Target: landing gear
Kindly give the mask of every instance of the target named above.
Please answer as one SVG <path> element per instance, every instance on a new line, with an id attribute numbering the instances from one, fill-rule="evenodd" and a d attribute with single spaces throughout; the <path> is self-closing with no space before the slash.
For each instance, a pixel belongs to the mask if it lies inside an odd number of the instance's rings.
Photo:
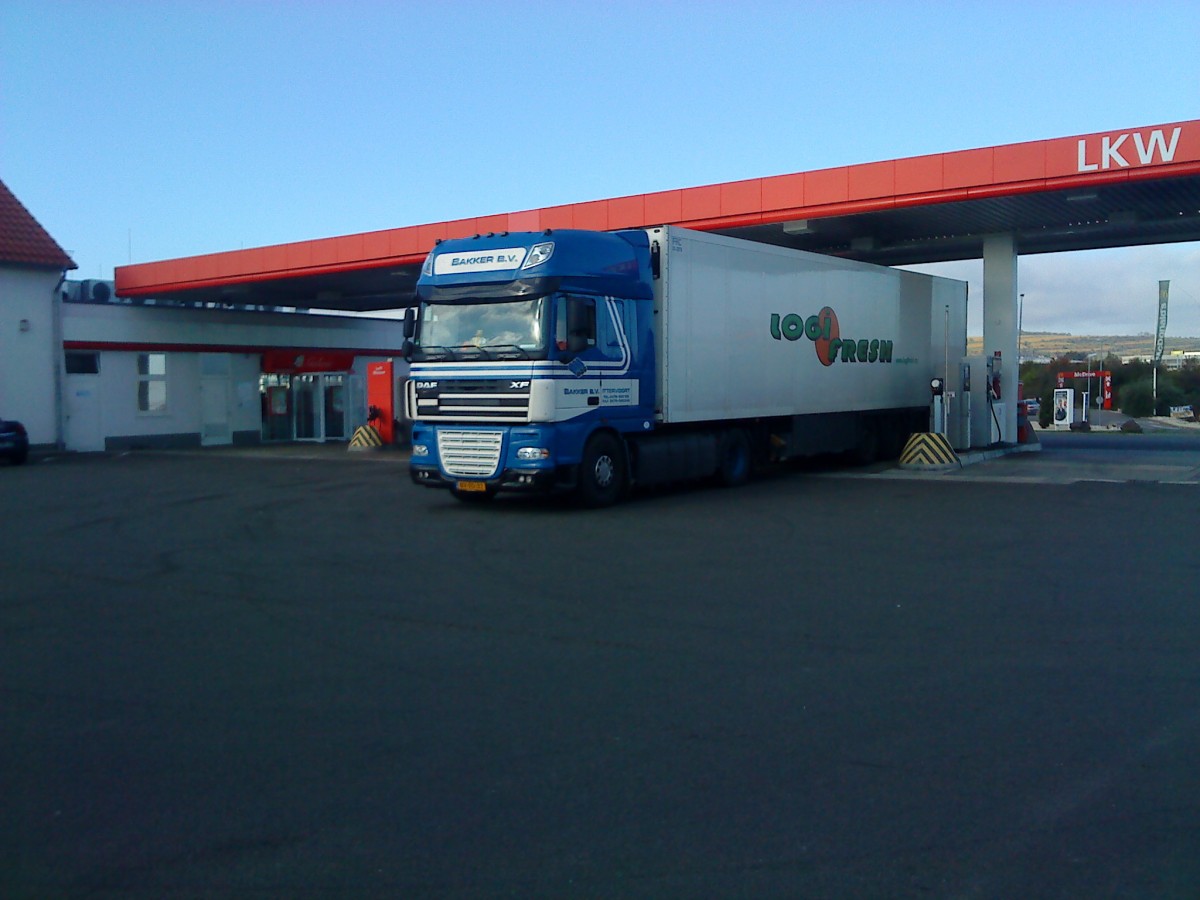
<path id="1" fill-rule="evenodd" d="M 854 464 L 862 466 L 868 465 L 876 461 L 880 456 L 881 447 L 878 422 L 864 420 L 860 426 L 860 432 L 858 442 L 851 452 L 851 459 Z"/>
<path id="2" fill-rule="evenodd" d="M 751 446 L 749 438 L 744 430 L 737 428 L 724 433 L 720 438 L 719 453 L 719 465 L 716 475 L 717 483 L 728 488 L 742 485 L 749 481 L 752 469 L 752 461 Z"/>

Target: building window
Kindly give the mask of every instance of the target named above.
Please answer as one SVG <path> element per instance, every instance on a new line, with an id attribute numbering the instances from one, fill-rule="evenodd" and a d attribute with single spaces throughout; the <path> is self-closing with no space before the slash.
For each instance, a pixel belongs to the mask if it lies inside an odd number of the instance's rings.
<path id="1" fill-rule="evenodd" d="M 69 374 L 99 374 L 99 353 L 92 351 L 67 351 L 64 358 L 65 372 Z"/>
<path id="2" fill-rule="evenodd" d="M 137 355 L 138 377 L 138 411 L 147 414 L 166 414 L 167 407 L 166 353 L 142 353 Z"/>

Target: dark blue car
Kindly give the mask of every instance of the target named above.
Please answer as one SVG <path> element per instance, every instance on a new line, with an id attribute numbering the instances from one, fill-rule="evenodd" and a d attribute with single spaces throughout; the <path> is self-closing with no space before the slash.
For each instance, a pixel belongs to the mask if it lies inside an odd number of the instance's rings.
<path id="1" fill-rule="evenodd" d="M 18 421 L 0 419 L 0 458 L 5 458 L 13 464 L 18 465 L 25 462 L 28 454 L 29 442 L 25 427 Z"/>

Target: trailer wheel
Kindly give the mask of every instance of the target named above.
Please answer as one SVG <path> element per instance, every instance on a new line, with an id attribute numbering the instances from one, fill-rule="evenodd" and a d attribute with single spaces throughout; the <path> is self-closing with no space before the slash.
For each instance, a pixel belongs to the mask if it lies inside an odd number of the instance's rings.
<path id="1" fill-rule="evenodd" d="M 734 487 L 742 485 L 749 481 L 752 467 L 750 441 L 745 431 L 741 429 L 733 429 L 721 435 L 719 454 L 719 466 L 716 474 L 718 483 L 726 487 Z"/>
<path id="2" fill-rule="evenodd" d="M 617 439 L 609 433 L 601 433 L 592 437 L 585 447 L 580 466 L 578 484 L 578 497 L 584 506 L 595 508 L 611 505 L 619 499 L 626 486 L 626 468 L 621 446 Z"/>

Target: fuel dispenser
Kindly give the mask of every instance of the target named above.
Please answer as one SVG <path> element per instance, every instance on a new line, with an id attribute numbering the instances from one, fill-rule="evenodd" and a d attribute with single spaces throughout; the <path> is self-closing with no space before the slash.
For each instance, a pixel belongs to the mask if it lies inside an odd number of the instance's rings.
<path id="1" fill-rule="evenodd" d="M 1008 443 L 1012 441 L 1005 431 L 1005 403 L 1002 397 L 1002 360 L 999 355 L 987 356 L 970 356 L 963 359 L 964 381 L 964 395 L 967 399 L 969 424 L 970 446 L 974 448 L 988 447 L 1000 443 Z"/>
<path id="2" fill-rule="evenodd" d="M 947 428 L 945 387 L 944 378 L 935 375 L 930 382 L 931 392 L 930 433 L 946 434 Z"/>
<path id="3" fill-rule="evenodd" d="M 971 449 L 971 373 L 970 366 L 963 360 L 951 375 L 951 380 L 947 387 L 946 437 L 955 451 L 965 451 Z"/>

